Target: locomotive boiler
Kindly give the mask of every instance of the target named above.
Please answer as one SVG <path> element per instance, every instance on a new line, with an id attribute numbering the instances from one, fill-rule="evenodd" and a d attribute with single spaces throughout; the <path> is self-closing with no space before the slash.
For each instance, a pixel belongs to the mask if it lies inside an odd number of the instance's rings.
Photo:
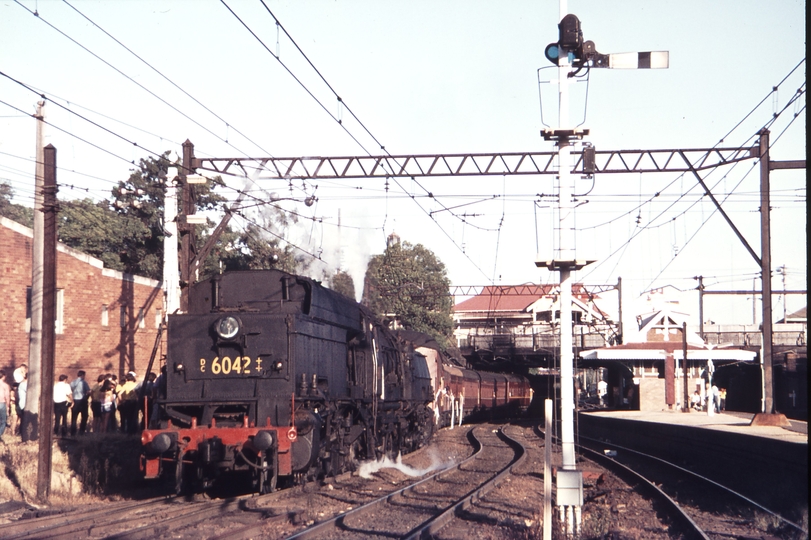
<path id="1" fill-rule="evenodd" d="M 468 414 L 509 406 L 527 407 L 530 389 L 524 378 L 481 373 L 454 366 L 420 334 L 392 332 L 360 304 L 320 285 L 316 280 L 275 270 L 227 272 L 190 287 L 188 313 L 169 315 L 166 363 L 157 385 L 156 412 L 142 435 L 141 472 L 146 479 L 162 478 L 172 484 L 176 492 L 204 490 L 224 475 L 241 472 L 249 475 L 257 492 L 271 492 L 278 486 L 349 471 L 361 461 L 412 451 L 426 443 L 439 425 L 458 422 Z"/>

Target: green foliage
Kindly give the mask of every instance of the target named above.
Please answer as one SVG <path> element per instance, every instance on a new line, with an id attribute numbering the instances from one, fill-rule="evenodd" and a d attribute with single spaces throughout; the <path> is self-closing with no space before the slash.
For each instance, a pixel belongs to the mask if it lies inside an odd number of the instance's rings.
<path id="1" fill-rule="evenodd" d="M 138 169 L 133 170 L 128 180 L 119 182 L 117 187 L 112 190 L 115 210 L 122 219 L 140 222 L 146 231 L 144 235 L 129 237 L 120 256 L 125 272 L 161 280 L 163 272 L 163 251 L 164 235 L 163 218 L 166 175 L 170 164 L 168 159 L 169 151 L 159 158 L 149 158 L 140 160 Z M 198 211 L 217 209 L 225 199 L 212 191 L 208 184 L 196 185 L 190 185 L 192 200 Z M 203 234 L 200 227 L 195 227 L 195 244 L 201 247 Z M 222 181 L 218 178 L 212 183 L 220 185 Z"/>
<path id="2" fill-rule="evenodd" d="M 404 328 L 427 333 L 433 336 L 444 350 L 449 345 L 453 327 L 451 314 L 452 302 L 449 292 L 450 285 L 444 264 L 431 251 L 420 244 L 412 245 L 407 242 L 401 243 L 393 234 L 384 253 L 372 257 L 368 265 L 364 284 L 363 303 L 370 307 L 378 316 L 389 319 L 396 318 Z"/>
<path id="3" fill-rule="evenodd" d="M 89 199 L 60 201 L 58 234 L 60 242 L 102 260 L 105 267 L 162 281 L 165 232 L 163 226 L 165 183 L 169 165 L 167 152 L 158 158 L 141 159 L 127 180 L 118 182 L 112 190 L 111 199 L 95 202 Z M 238 233 L 229 227 L 225 228 L 201 266 L 197 277 L 201 280 L 223 270 L 258 269 L 276 268 L 295 273 L 305 271 L 312 260 L 309 256 L 297 255 L 291 245 L 281 240 L 287 227 L 295 221 L 295 216 L 272 204 L 263 207 L 259 224 L 250 224 Z M 219 176 L 207 184 L 194 184 L 189 186 L 192 203 L 198 212 L 225 210 L 225 198 L 213 190 L 224 184 Z M 0 214 L 29 227 L 33 227 L 33 209 L 12 203 L 13 191 L 9 184 L 0 182 Z M 193 244 L 200 251 L 217 225 L 210 220 L 207 227 L 195 226 Z M 178 206 L 182 204 L 182 194 L 178 193 Z"/>
<path id="4" fill-rule="evenodd" d="M 17 204 L 11 202 L 14 195 L 13 187 L 5 181 L 0 184 L 0 215 L 30 228 L 33 228 L 33 209 Z"/>
<path id="5" fill-rule="evenodd" d="M 107 201 L 94 202 L 89 199 L 61 201 L 58 215 L 58 239 L 65 244 L 103 261 L 105 267 L 125 272 L 131 272 L 125 262 L 132 252 L 131 246 L 145 243 L 151 234 L 149 229 L 142 221 L 121 215 L 110 209 Z"/>
<path id="6" fill-rule="evenodd" d="M 331 289 L 345 296 L 354 300 L 355 298 L 355 288 L 353 279 L 346 271 L 339 271 L 330 278 L 329 285 Z"/>
<path id="7" fill-rule="evenodd" d="M 292 273 L 296 272 L 297 262 L 293 249 L 289 244 L 281 245 L 281 241 L 277 238 L 266 239 L 268 233 L 255 224 L 250 224 L 236 237 L 235 247 L 230 256 L 223 259 L 225 268 L 229 270 L 250 269 L 278 269 Z"/>
<path id="8" fill-rule="evenodd" d="M 119 181 L 117 187 L 112 190 L 113 205 L 118 216 L 125 221 L 129 220 L 133 222 L 130 226 L 134 228 L 138 227 L 135 222 L 140 223 L 143 233 L 128 240 L 119 256 L 125 272 L 152 278 L 158 280 L 162 279 L 163 242 L 164 236 L 162 221 L 164 194 L 164 182 L 169 164 L 166 152 L 160 159 L 150 158 L 140 160 L 138 169 L 133 170 L 126 181 Z"/>

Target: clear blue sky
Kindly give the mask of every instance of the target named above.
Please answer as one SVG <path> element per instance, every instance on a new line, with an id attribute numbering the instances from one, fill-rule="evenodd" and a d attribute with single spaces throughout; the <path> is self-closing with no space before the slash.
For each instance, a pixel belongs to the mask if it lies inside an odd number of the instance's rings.
<path id="1" fill-rule="evenodd" d="M 134 160 L 171 149 L 190 138 L 199 156 L 297 156 L 378 154 L 377 144 L 354 121 L 278 27 L 260 1 L 226 0 L 229 5 L 324 105 L 317 103 L 219 0 L 109 1 L 4 0 L 0 5 L 0 71 L 46 94 L 51 100 L 103 125 L 141 149 L 49 103 L 46 118 L 72 135 L 47 127 L 47 141 L 58 148 L 60 196 L 106 198 L 116 181 L 126 179 Z M 542 51 L 557 38 L 558 2 L 406 1 L 265 1 L 313 64 L 380 143 L 392 154 L 554 150 L 542 137 L 537 69 L 549 65 Z M 592 70 L 585 124 L 597 149 L 703 148 L 713 146 L 755 108 L 754 112 L 724 142 L 725 147 L 754 143 L 753 135 L 806 83 L 804 63 L 770 97 L 770 93 L 805 56 L 805 3 L 799 0 L 745 1 L 568 1 L 568 11 L 580 17 L 584 34 L 602 53 L 670 50 L 669 70 Z M 552 176 L 536 178 L 428 179 L 420 182 L 447 207 L 465 204 L 454 213 L 425 214 L 442 208 L 416 184 L 402 183 L 410 198 L 393 184 L 387 194 L 380 180 L 309 183 L 304 190 L 319 197 L 316 206 L 285 203 L 317 221 L 304 221 L 284 233 L 290 242 L 326 260 L 314 270 L 332 272 L 340 263 L 352 272 L 359 289 L 368 256 L 384 251 L 385 237 L 394 231 L 405 241 L 425 244 L 443 259 L 453 284 L 552 282 L 558 277 L 535 267 L 536 249 L 542 256 L 551 254 L 554 218 L 549 197 L 534 206 L 535 194 L 555 192 Z M 701 201 L 693 178 L 661 175 L 602 175 L 577 187 L 588 192 L 577 211 L 577 257 L 599 261 L 574 277 L 589 283 L 615 283 L 619 276 L 631 294 L 668 284 L 683 290 L 695 287 L 693 276 L 704 275 L 706 286 L 717 289 L 750 288 L 760 269 L 708 200 Z M 785 264 L 787 288 L 806 288 L 806 171 L 777 171 L 772 174 L 772 257 L 774 269 Z M 13 184 L 20 203 L 32 205 L 34 120 L 0 103 L 0 178 Z M 755 251 L 760 253 L 758 174 L 753 162 L 710 174 L 708 183 Z M 772 125 L 772 159 L 802 159 L 806 152 L 805 94 Z M 31 114 L 38 96 L 0 76 L 0 100 Z M 751 309 L 715 299 L 709 315 L 716 320 L 751 323 Z M 124 44 L 210 110 L 204 109 L 100 31 L 93 22 Z M 554 87 L 543 84 L 544 113 L 556 109 Z M 287 182 L 261 180 L 261 188 L 288 196 Z M 126 78 L 45 23 L 50 23 L 132 79 Z M 788 311 L 805 306 L 805 297 L 789 298 Z M 583 102 L 574 101 L 572 117 L 583 113 Z M 241 189 L 243 181 L 229 178 L 229 185 Z M 783 316 L 779 297 L 774 308 Z"/>

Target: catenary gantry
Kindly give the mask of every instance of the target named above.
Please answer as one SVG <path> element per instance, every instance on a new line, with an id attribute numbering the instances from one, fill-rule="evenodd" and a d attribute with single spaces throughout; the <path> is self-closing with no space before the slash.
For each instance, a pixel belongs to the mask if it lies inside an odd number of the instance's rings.
<path id="1" fill-rule="evenodd" d="M 312 179 L 343 179 L 366 178 L 528 175 L 558 174 L 557 152 L 497 152 L 491 153 L 356 156 L 326 157 L 288 157 L 194 158 L 193 169 L 236 176 L 250 176 L 259 169 L 259 178 Z M 700 171 L 759 157 L 759 147 L 641 150 L 597 150 L 593 152 L 594 160 L 584 159 L 588 152 L 571 152 L 576 161 L 571 171 L 574 174 L 583 174 L 672 172 L 676 173 Z"/>

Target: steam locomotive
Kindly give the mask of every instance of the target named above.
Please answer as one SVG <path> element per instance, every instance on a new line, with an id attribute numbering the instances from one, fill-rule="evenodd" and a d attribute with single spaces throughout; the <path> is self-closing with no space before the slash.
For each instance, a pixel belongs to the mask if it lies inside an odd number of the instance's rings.
<path id="1" fill-rule="evenodd" d="M 267 493 L 279 486 L 347 471 L 361 461 L 414 450 L 426 443 L 438 426 L 459 423 L 468 415 L 489 414 L 501 409 L 518 410 L 527 408 L 532 395 L 527 380 L 517 376 L 475 372 L 452 364 L 424 334 L 391 331 L 361 305 L 307 278 L 275 270 L 228 272 L 190 286 L 188 314 L 169 315 L 166 363 L 157 384 L 156 410 L 142 434 L 141 471 L 146 479 L 162 478 L 173 484 L 176 492 L 205 490 L 224 474 L 247 472 L 256 492 Z"/>

